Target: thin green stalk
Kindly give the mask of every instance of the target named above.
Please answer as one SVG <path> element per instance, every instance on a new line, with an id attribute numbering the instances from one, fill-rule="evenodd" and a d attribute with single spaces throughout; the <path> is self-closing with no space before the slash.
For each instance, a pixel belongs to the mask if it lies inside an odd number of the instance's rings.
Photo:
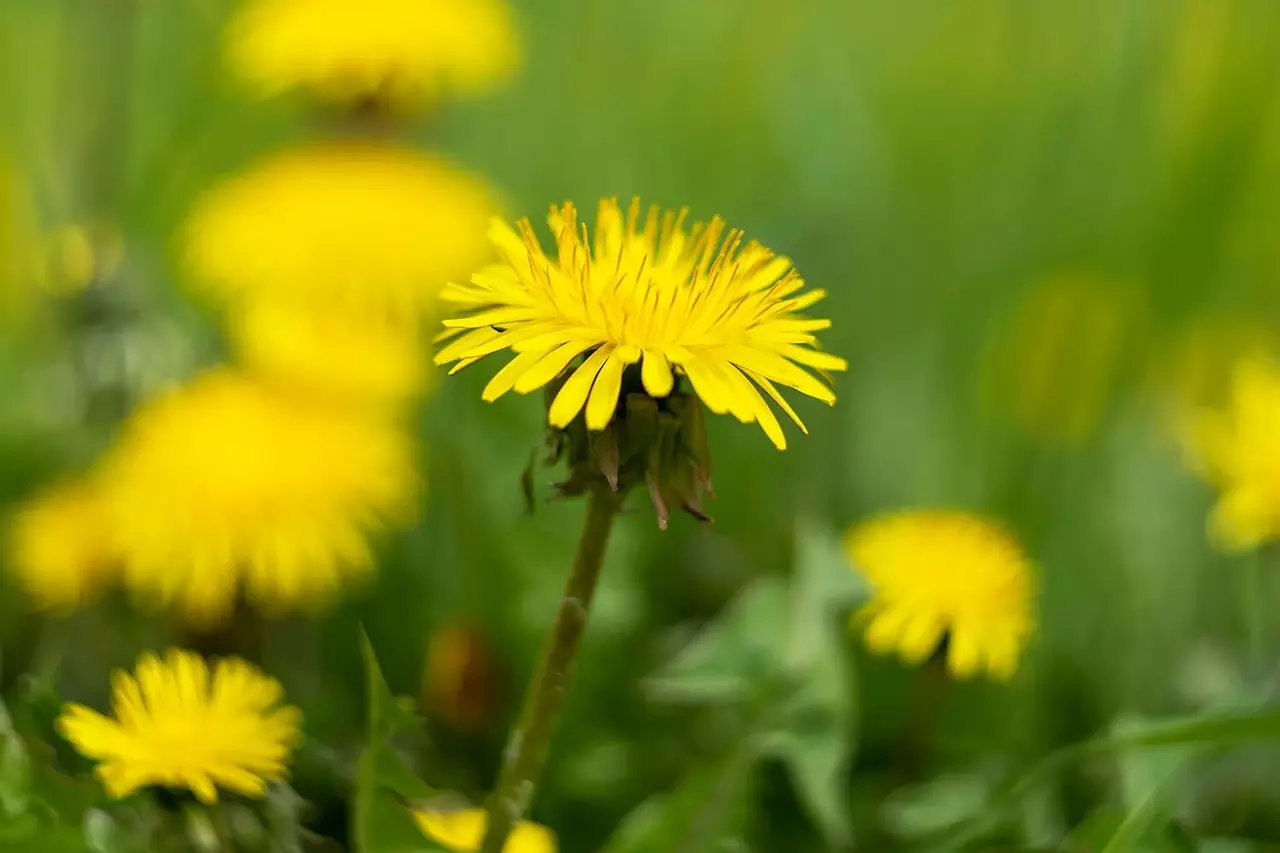
<path id="1" fill-rule="evenodd" d="M 1266 669 L 1266 652 L 1265 621 L 1263 608 L 1267 606 L 1263 591 L 1262 565 L 1264 557 L 1260 546 L 1245 558 L 1245 562 L 1241 569 L 1243 575 L 1240 583 L 1242 616 L 1245 626 L 1248 649 L 1248 665 L 1251 677 L 1260 677 Z"/>
<path id="2" fill-rule="evenodd" d="M 538 779 L 546 759 L 569 673 L 577 657 L 612 526 L 620 504 L 620 495 L 601 489 L 589 492 L 587 513 L 572 567 L 539 668 L 527 692 L 519 720 L 508 740 L 498 781 L 487 803 L 488 827 L 480 853 L 501 853 L 512 830 L 523 818 L 532 801 Z"/>

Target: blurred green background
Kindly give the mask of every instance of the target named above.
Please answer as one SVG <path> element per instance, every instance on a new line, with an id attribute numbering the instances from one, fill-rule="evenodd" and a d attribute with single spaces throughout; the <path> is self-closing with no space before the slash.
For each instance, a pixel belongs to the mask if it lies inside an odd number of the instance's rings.
<path id="1" fill-rule="evenodd" d="M 792 259 L 811 285 L 829 290 L 823 347 L 850 360 L 834 408 L 795 401 L 811 432 L 778 454 L 757 430 L 712 417 L 716 491 L 711 528 L 681 518 L 660 534 L 641 495 L 620 525 L 533 817 L 556 830 L 567 853 L 597 850 L 636 805 L 716 765 L 751 729 L 747 714 L 720 701 L 675 701 L 645 686 L 699 631 L 725 625 L 726 604 L 764 578 L 843 577 L 837 537 L 849 525 L 881 510 L 952 505 L 1007 518 L 1040 568 L 1039 632 L 1014 684 L 956 684 L 920 736 L 922 673 L 866 655 L 839 607 L 819 608 L 839 641 L 839 714 L 823 722 L 816 752 L 848 757 L 834 794 L 862 850 L 921 849 L 982 812 L 993 788 L 1056 748 L 1109 730 L 1122 718 L 1190 713 L 1243 701 L 1271 688 L 1280 582 L 1269 570 L 1254 593 L 1243 588 L 1247 559 L 1215 555 L 1203 532 L 1212 492 L 1184 468 L 1170 411 L 1217 386 L 1220 348 L 1193 348 L 1203 335 L 1230 344 L 1253 332 L 1268 339 L 1280 292 L 1280 6 L 1271 0 L 950 0 L 655 0 L 642 4 L 539 0 L 518 6 L 528 61 L 517 82 L 492 100 L 446 105 L 410 131 L 414 142 L 449 153 L 502 188 L 510 215 L 540 217 L 549 204 L 618 195 L 718 215 Z M 58 473 L 90 463 L 137 400 L 221 356 L 220 330 L 210 312 L 185 294 L 174 234 L 197 197 L 217 179 L 324 130 L 298 103 L 254 103 L 225 78 L 218 39 L 231 5 L 223 0 L 6 0 L 0 7 L 0 188 L 10 224 L 0 317 L 0 492 L 12 502 Z M 407 750 L 430 783 L 482 798 L 556 602 L 584 509 L 576 502 L 549 503 L 525 518 L 518 480 L 545 416 L 536 399 L 479 400 L 488 364 L 443 382 L 420 414 L 429 497 L 419 525 L 384 542 L 378 583 L 320 618 L 270 624 L 264 663 L 304 711 L 312 744 L 293 775 L 320 835 L 344 836 L 345 779 L 362 744 L 364 704 L 356 626 L 364 623 L 393 692 L 417 697 L 432 736 Z M 1114 824 L 1142 810 L 1145 841 L 1129 849 L 1280 850 L 1280 751 L 1256 746 L 1219 755 L 1174 786 L 1145 785 L 1128 758 L 1082 762 L 1063 769 L 992 835 L 962 845 L 1056 848 L 1072 827 Z M 28 674 L 55 665 L 60 694 L 102 704 L 108 671 L 172 636 L 172 627 L 111 600 L 62 621 L 36 617 L 18 590 L 0 586 L 0 685 L 13 697 Z M 702 848 L 816 852 L 842 843 L 779 750 L 702 805 L 740 846 Z M 108 286 L 57 295 L 58 269 L 72 261 L 53 236 L 66 226 L 85 226 L 120 253 Z M 787 646 L 779 624 L 751 619 L 735 663 Z M 435 690 L 424 673 L 433 636 L 466 664 Z M 1249 650 L 1246 615 L 1262 613 L 1261 655 Z"/>

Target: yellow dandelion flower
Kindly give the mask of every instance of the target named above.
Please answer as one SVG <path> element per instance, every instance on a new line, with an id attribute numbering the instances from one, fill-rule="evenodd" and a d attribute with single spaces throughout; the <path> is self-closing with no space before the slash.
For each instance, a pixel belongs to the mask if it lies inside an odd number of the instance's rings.
<path id="1" fill-rule="evenodd" d="M 615 199 L 600 202 L 592 244 L 571 203 L 550 212 L 549 223 L 556 240 L 556 259 L 545 256 L 528 220 L 518 222 L 518 232 L 495 220 L 489 235 L 504 262 L 474 275 L 469 284 L 449 284 L 441 297 L 466 308 L 466 315 L 444 320 L 445 327 L 459 334 L 436 355 L 437 364 L 458 361 L 457 370 L 504 348 L 516 354 L 483 391 L 484 400 L 495 400 L 511 389 L 524 394 L 547 385 L 581 356 L 585 357 L 560 388 L 548 412 L 550 425 L 565 428 L 584 408 L 587 428 L 601 431 L 612 421 L 628 367 L 639 362 L 637 386 L 659 399 L 672 393 L 677 375 L 685 376 L 709 410 L 732 414 L 744 423 L 757 423 L 780 450 L 787 446 L 784 434 L 761 390 L 805 432 L 802 422 L 774 385 L 778 383 L 831 404 L 835 398 L 829 386 L 805 369 L 845 370 L 846 361 L 818 350 L 813 332 L 830 327 L 830 320 L 804 318 L 798 313 L 825 297 L 822 289 L 800 293 L 805 284 L 786 259 L 753 242 L 744 245 L 741 231 L 727 231 L 720 218 L 685 229 L 687 211 L 662 213 L 654 206 L 641 223 L 638 198 L 624 215 Z"/>
<path id="2" fill-rule="evenodd" d="M 271 387 L 220 369 L 204 375 L 186 387 L 168 393 L 137 412 L 105 462 L 103 478 L 126 583 L 146 600 L 181 606 L 195 623 L 211 623 L 226 616 L 242 586 L 250 602 L 271 612 L 320 603 L 348 575 L 367 572 L 373 565 L 368 536 L 389 522 L 411 514 L 417 488 L 412 444 L 406 435 L 389 424 L 286 396 Z"/>
<path id="3" fill-rule="evenodd" d="M 231 335 L 242 362 L 261 375 L 313 394 L 337 401 L 378 404 L 403 403 L 426 390 L 429 373 L 418 321 L 403 321 L 268 301 L 261 301 L 231 314 Z"/>
<path id="4" fill-rule="evenodd" d="M 78 704 L 67 704 L 57 723 L 60 732 L 82 755 L 100 762 L 95 770 L 111 798 L 123 798 L 148 785 L 190 789 L 201 802 L 215 803 L 218 788 L 240 795 L 263 797 L 269 783 L 283 778 L 292 747 L 299 741 L 300 712 L 291 706 L 281 706 L 282 690 L 279 683 L 239 658 L 218 659 L 212 670 L 203 658 L 189 651 L 170 649 L 163 660 L 149 651 L 139 658 L 136 676 L 116 671 L 112 680 L 113 719 Z"/>
<path id="5" fill-rule="evenodd" d="M 214 188 L 193 213 L 186 230 L 187 262 L 201 286 L 231 301 L 269 299 L 316 304 L 335 310 L 356 310 L 378 316 L 410 317 L 431 309 L 444 282 L 480 268 L 490 256 L 483 229 L 497 208 L 485 183 L 436 158 L 405 148 L 364 143 L 340 143 L 287 153 Z"/>
<path id="6" fill-rule="evenodd" d="M 44 608 L 63 611 L 70 610 L 81 604 L 108 580 L 115 564 L 103 501 L 95 483 L 85 480 L 58 485 L 48 489 L 20 507 L 13 516 L 9 533 L 9 567 L 16 580 Z"/>
<path id="7" fill-rule="evenodd" d="M 1020 655 L 1034 628 L 1032 568 L 1013 536 L 1000 525 L 961 511 L 903 511 L 875 518 L 852 529 L 845 540 L 850 559 L 872 585 L 876 595 L 854 618 L 866 626 L 865 639 L 870 650 L 884 655 L 896 651 L 907 661 L 916 665 L 929 657 L 946 639 L 949 670 L 958 678 L 968 678 L 984 668 L 996 679 L 1009 679 L 1015 670 Z"/>
<path id="8" fill-rule="evenodd" d="M 505 0 L 248 0 L 230 26 L 227 34 L 228 58 L 235 73 L 249 86 L 266 97 L 301 88 L 340 104 L 376 99 L 401 106 L 434 99 L 444 92 L 479 95 L 508 78 L 520 60 L 515 24 Z"/>
<path id="9" fill-rule="evenodd" d="M 414 820 L 425 835 L 451 850 L 461 853 L 473 853 L 480 849 L 487 826 L 487 816 L 484 810 L 475 808 L 449 811 L 423 809 L 413 811 Z M 503 848 L 504 853 L 555 853 L 557 846 L 554 834 L 547 828 L 531 822 L 522 822 L 515 827 Z"/>
<path id="10" fill-rule="evenodd" d="M 1236 365 L 1232 377 L 1230 398 L 1222 408 L 1202 410 L 1193 420 L 1187 439 L 1193 465 L 1220 490 L 1220 498 L 1209 519 L 1210 532 L 1216 544 L 1228 551 L 1246 550 L 1280 538 L 1280 371 L 1275 362 L 1264 358 L 1243 358 Z"/>

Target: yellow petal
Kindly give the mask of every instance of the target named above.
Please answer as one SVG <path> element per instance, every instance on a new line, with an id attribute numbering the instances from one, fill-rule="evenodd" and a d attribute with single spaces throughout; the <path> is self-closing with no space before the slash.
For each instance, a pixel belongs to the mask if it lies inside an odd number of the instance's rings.
<path id="1" fill-rule="evenodd" d="M 642 379 L 645 389 L 649 395 L 658 398 L 665 397 L 670 394 L 674 386 L 674 379 L 670 365 L 664 353 L 660 350 L 646 349 L 643 354 L 642 371 Z"/>
<path id="2" fill-rule="evenodd" d="M 522 376 L 516 382 L 514 388 L 518 393 L 525 394 L 542 387 L 555 378 L 567 367 L 572 360 L 593 345 L 593 341 L 577 339 L 565 342 L 546 353 Z"/>
<path id="3" fill-rule="evenodd" d="M 592 388 L 586 411 L 586 423 L 589 430 L 602 430 L 608 425 L 616 410 L 621 387 L 622 377 L 627 365 L 615 350 L 601 369 Z"/>
<path id="4" fill-rule="evenodd" d="M 529 351 L 518 354 L 501 369 L 486 386 L 482 393 L 482 397 L 485 401 L 492 402 L 511 390 L 515 383 L 522 377 L 524 373 L 535 365 L 546 355 L 546 351 Z"/>
<path id="5" fill-rule="evenodd" d="M 606 344 L 594 351 L 586 360 L 569 378 L 560 389 L 549 411 L 548 420 L 551 425 L 563 429 L 574 419 L 585 404 L 596 376 L 605 362 L 613 352 L 613 346 Z"/>

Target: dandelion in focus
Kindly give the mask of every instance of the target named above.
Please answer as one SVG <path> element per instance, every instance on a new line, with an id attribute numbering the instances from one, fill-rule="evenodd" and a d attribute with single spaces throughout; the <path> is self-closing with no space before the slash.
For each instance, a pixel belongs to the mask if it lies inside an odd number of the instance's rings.
<path id="1" fill-rule="evenodd" d="M 431 312 L 442 284 L 482 266 L 490 256 L 483 229 L 497 208 L 486 184 L 434 157 L 405 148 L 345 142 L 284 154 L 213 189 L 192 215 L 186 230 L 187 261 L 201 286 L 238 305 L 267 300 L 403 320 Z"/>
<path id="2" fill-rule="evenodd" d="M 111 798 L 123 798 L 148 785 L 189 789 L 202 803 L 216 803 L 219 790 L 252 797 L 263 797 L 269 783 L 283 778 L 292 748 L 299 740 L 300 715 L 296 708 L 281 705 L 282 690 L 278 682 L 236 657 L 219 660 L 211 668 L 202 657 L 186 650 L 170 649 L 163 659 L 148 651 L 140 657 L 135 675 L 117 671 L 112 680 L 113 719 L 76 703 L 67 705 L 57 723 L 59 731 L 82 754 L 99 762 L 95 771 Z"/>
<path id="3" fill-rule="evenodd" d="M 213 624 L 228 614 L 241 587 L 251 603 L 270 612 L 313 606 L 328 598 L 347 576 L 366 573 L 374 566 L 368 537 L 389 524 L 411 517 L 418 488 L 411 440 L 390 424 L 283 394 L 270 386 L 220 368 L 154 401 L 136 413 L 104 464 L 104 482 L 126 583 L 145 600 L 179 607 L 197 624 Z"/>
<path id="4" fill-rule="evenodd" d="M 93 480 L 85 479 L 51 487 L 21 506 L 15 513 L 10 523 L 8 565 L 14 577 L 42 608 L 60 611 L 69 611 L 82 604 L 109 580 L 116 564 L 101 493 Z"/>
<path id="5" fill-rule="evenodd" d="M 1271 359 L 1253 357 L 1242 359 L 1235 365 L 1231 380 L 1229 398 L 1221 407 L 1204 409 L 1192 418 L 1187 433 L 1187 445 L 1193 467 L 1219 489 L 1220 497 L 1210 516 L 1209 529 L 1213 542 L 1226 551 L 1240 551 L 1254 548 L 1280 537 L 1280 369 Z"/>
<path id="6" fill-rule="evenodd" d="M 505 80 L 518 65 L 519 47 L 513 19 L 505 0 L 247 0 L 228 30 L 228 56 L 235 73 L 260 94 L 268 97 L 299 89 L 340 104 L 376 102 L 401 107 L 435 99 L 443 93 L 476 94 L 486 92 Z"/>
<path id="7" fill-rule="evenodd" d="M 896 652 L 910 664 L 920 664 L 945 642 L 948 668 L 956 678 L 969 678 L 984 669 L 1000 681 L 1010 679 L 1034 627 L 1032 568 L 1013 536 L 1000 525 L 962 511 L 901 511 L 876 518 L 852 528 L 845 540 L 850 561 L 873 585 L 875 596 L 854 618 L 864 627 L 867 646 L 879 655 Z"/>
<path id="8" fill-rule="evenodd" d="M 687 377 L 699 399 L 714 413 L 731 413 L 743 423 L 757 423 L 780 450 L 787 442 L 766 395 L 804 432 L 803 423 L 777 389 L 775 382 L 830 404 L 836 399 L 827 384 L 807 370 L 845 370 L 845 360 L 817 350 L 814 332 L 830 327 L 830 320 L 805 318 L 799 313 L 825 297 L 822 290 L 809 290 L 787 260 L 729 230 L 719 218 L 685 227 L 687 213 L 650 209 L 642 221 L 638 198 L 624 214 L 614 199 L 600 202 L 592 242 L 571 203 L 552 211 L 548 221 L 557 246 L 554 259 L 545 255 L 527 219 L 514 230 L 501 221 L 491 225 L 490 236 L 504 263 L 472 276 L 470 284 L 450 284 L 441 295 L 467 312 L 444 323 L 459 334 L 436 355 L 437 364 L 457 362 L 456 370 L 506 348 L 515 355 L 484 388 L 484 399 L 493 401 L 512 389 L 522 394 L 547 386 L 568 370 L 549 408 L 549 424 L 564 429 L 584 410 L 587 430 L 602 431 L 613 419 L 624 390 L 641 390 L 657 400 L 672 394 L 678 376 Z M 630 365 L 639 365 L 634 384 L 627 376 Z"/>
<path id="9" fill-rule="evenodd" d="M 468 808 L 457 810 L 436 810 L 422 809 L 413 811 L 414 820 L 425 835 L 449 849 L 461 853 L 473 853 L 480 850 L 487 826 L 487 817 L 483 809 Z M 506 853 L 555 853 L 557 846 L 554 834 L 547 828 L 531 822 L 522 822 L 514 828 L 502 849 Z"/>
<path id="10" fill-rule="evenodd" d="M 230 318 L 231 337 L 242 362 L 257 374 L 319 398 L 358 405 L 393 406 L 407 402 L 427 389 L 429 374 L 418 322 L 363 316 L 354 316 L 318 307 L 311 309 L 265 300 L 245 307 Z"/>

